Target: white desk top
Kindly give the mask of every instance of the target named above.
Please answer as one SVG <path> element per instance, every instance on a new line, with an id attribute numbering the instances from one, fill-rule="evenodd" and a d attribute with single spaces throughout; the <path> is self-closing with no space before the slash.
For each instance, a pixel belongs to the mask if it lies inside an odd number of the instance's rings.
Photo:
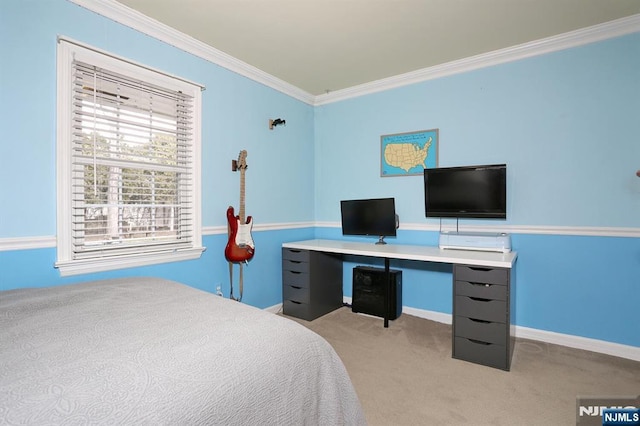
<path id="1" fill-rule="evenodd" d="M 465 250 L 443 249 L 431 246 L 401 245 L 390 243 L 383 245 L 377 245 L 373 242 L 369 243 L 361 243 L 345 241 L 316 239 L 312 240 L 298 241 L 283 243 L 283 248 L 288 248 L 336 253 L 409 260 L 426 261 L 445 263 L 508 268 L 512 268 L 517 258 L 517 252 L 502 253 Z"/>

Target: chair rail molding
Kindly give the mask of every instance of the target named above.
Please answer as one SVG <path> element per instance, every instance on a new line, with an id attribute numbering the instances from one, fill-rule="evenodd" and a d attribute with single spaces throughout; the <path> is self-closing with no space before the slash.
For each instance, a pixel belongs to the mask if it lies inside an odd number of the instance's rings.
<path id="1" fill-rule="evenodd" d="M 473 226 L 467 225 L 458 227 L 458 231 L 473 232 L 505 232 L 513 234 L 563 235 L 602 237 L 617 237 L 640 238 L 640 228 L 614 227 L 529 226 L 525 225 L 485 226 Z M 23 237 L 0 238 L 0 251 L 24 250 L 56 247 L 56 236 L 29 236 Z M 252 230 L 256 232 L 262 232 L 288 230 L 307 228 L 341 228 L 340 222 L 321 222 L 307 221 L 305 222 L 298 222 L 259 224 L 254 225 Z M 443 226 L 418 223 L 402 223 L 399 230 L 405 231 L 422 231 L 426 232 L 455 231 L 456 229 L 454 225 Z M 216 235 L 229 233 L 225 224 L 217 226 L 203 226 L 202 235 Z"/>

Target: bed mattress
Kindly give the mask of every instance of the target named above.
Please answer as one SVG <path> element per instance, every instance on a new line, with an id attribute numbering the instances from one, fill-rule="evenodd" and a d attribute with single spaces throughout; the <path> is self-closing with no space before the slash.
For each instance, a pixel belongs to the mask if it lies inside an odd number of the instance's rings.
<path id="1" fill-rule="evenodd" d="M 0 291 L 0 424 L 115 424 L 290 425 L 358 425 L 366 423 L 359 401 L 343 364 L 331 346 L 321 337 L 294 321 L 172 281 L 154 278 L 127 278 L 42 288 Z"/>

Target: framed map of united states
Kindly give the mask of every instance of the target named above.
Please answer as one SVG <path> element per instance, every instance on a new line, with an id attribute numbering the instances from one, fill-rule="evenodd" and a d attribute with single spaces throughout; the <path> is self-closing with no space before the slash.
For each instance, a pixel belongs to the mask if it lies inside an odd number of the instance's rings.
<path id="1" fill-rule="evenodd" d="M 434 168 L 438 166 L 438 129 L 425 130 L 412 132 L 384 135 L 381 136 L 381 177 L 418 175 L 422 175 L 425 168 Z"/>

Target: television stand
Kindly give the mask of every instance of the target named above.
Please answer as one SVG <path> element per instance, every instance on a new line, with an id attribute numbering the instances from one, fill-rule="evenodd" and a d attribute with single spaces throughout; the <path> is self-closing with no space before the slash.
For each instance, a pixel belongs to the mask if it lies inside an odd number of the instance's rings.
<path id="1" fill-rule="evenodd" d="M 374 244 L 379 245 L 383 245 L 387 244 L 384 240 L 384 236 L 379 236 L 379 240 Z"/>

